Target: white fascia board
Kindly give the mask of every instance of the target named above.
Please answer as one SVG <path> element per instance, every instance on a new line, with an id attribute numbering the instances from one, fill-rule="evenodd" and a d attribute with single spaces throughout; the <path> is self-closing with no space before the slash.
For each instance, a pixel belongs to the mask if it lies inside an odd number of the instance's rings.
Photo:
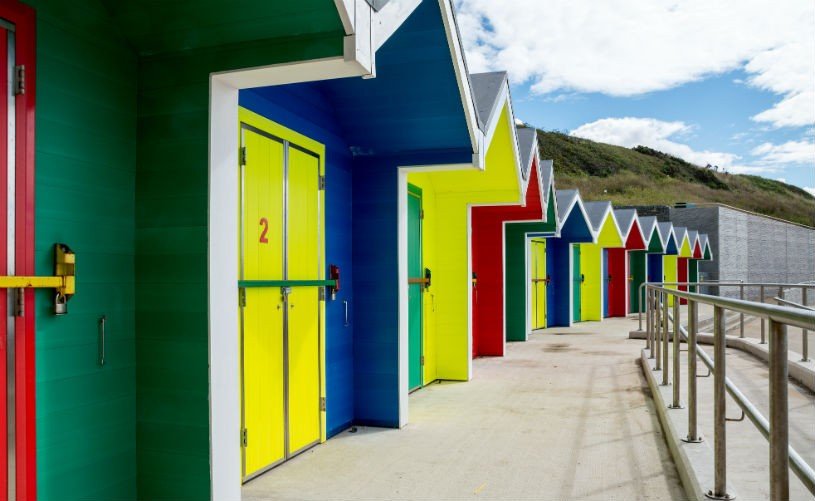
<path id="1" fill-rule="evenodd" d="M 213 74 L 213 78 L 235 89 L 243 89 L 290 84 L 340 78 L 364 76 L 369 74 L 369 70 L 361 61 L 349 60 L 344 57 L 334 57 L 311 60 L 282 63 L 248 69 L 224 72 Z"/>
<path id="2" fill-rule="evenodd" d="M 576 206 L 578 207 L 590 232 L 592 236 L 592 243 L 597 243 L 599 232 L 594 229 L 590 219 L 585 209 L 583 204 L 582 199 L 578 190 L 576 195 L 571 205 L 564 218 L 563 219 L 563 223 L 567 220 L 569 216 Z"/>
<path id="3" fill-rule="evenodd" d="M 524 180 L 523 173 L 522 158 L 520 154 L 519 143 L 515 121 L 515 117 L 512 102 L 508 79 L 504 83 L 506 91 L 506 104 L 508 108 L 507 121 L 507 125 L 510 131 L 513 150 L 514 161 L 516 168 L 516 175 L 519 187 L 519 201 L 521 206 L 526 206 L 526 190 L 528 187 L 528 180 Z"/>
<path id="4" fill-rule="evenodd" d="M 420 4 L 422 0 L 391 0 L 377 12 L 374 12 L 373 21 L 373 48 L 376 52 L 390 38 Z"/>
<path id="5" fill-rule="evenodd" d="M 477 116 L 462 46 L 453 6 L 451 0 L 438 0 L 446 33 L 463 106 L 468 129 L 470 134 L 473 153 L 473 164 L 480 169 L 484 169 L 485 159 L 485 140 L 478 124 Z"/>
<path id="6" fill-rule="evenodd" d="M 342 23 L 346 36 L 344 40 L 344 60 L 349 61 L 357 61 L 367 69 L 363 76 L 371 77 L 375 74 L 374 53 L 375 55 L 373 20 L 374 11 L 370 4 L 363 0 L 333 0 Z"/>
<path id="7" fill-rule="evenodd" d="M 549 181 L 548 186 L 545 187 L 546 191 L 547 203 L 548 205 L 548 198 L 550 195 L 550 189 L 551 191 L 551 195 L 555 217 L 556 232 L 560 235 L 560 222 L 557 217 L 558 210 L 558 206 L 556 194 L 556 187 L 554 177 L 554 169 L 552 164 L 552 170 L 549 177 Z"/>

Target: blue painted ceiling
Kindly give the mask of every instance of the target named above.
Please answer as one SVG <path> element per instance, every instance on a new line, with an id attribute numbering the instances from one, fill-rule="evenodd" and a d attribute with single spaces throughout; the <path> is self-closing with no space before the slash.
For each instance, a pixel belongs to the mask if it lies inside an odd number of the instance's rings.
<path id="1" fill-rule="evenodd" d="M 459 158 L 461 162 L 471 162 L 472 147 L 452 58 L 438 2 L 423 1 L 386 43 L 376 53 L 376 79 L 349 78 L 264 88 L 253 91 L 276 101 L 277 93 L 319 93 L 335 117 L 344 139 L 355 156 L 405 155 L 415 152 L 444 152 L 447 158 Z"/>

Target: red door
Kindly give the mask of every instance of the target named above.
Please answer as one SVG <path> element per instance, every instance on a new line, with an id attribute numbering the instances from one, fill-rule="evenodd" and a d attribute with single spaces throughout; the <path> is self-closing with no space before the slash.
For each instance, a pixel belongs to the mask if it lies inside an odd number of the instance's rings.
<path id="1" fill-rule="evenodd" d="M 34 173 L 33 169 L 34 93 L 34 10 L 16 1 L 1 1 L 0 6 L 0 56 L 2 76 L 0 80 L 0 275 L 34 275 Z M 34 290 L 25 290 L 19 302 L 14 291 L 0 288 L 0 396 L 0 500 L 36 500 L 36 485 L 34 387 Z M 21 302 L 22 308 L 15 306 Z"/>
<path id="2" fill-rule="evenodd" d="M 688 282 L 688 266 L 689 259 L 680 257 L 677 261 L 678 272 L 677 278 L 680 283 L 684 282 Z M 679 290 L 683 291 L 687 291 L 688 287 L 685 285 L 679 285 Z M 687 300 L 683 298 L 680 300 L 680 304 L 684 305 L 687 304 Z"/>

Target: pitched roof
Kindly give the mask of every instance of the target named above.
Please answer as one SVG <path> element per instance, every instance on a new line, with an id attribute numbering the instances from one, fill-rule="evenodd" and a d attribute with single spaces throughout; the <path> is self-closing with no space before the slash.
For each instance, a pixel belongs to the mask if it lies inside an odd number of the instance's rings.
<path id="1" fill-rule="evenodd" d="M 470 78 L 473 91 L 473 97 L 479 120 L 479 124 L 483 132 L 486 131 L 492 120 L 493 116 L 499 108 L 501 91 L 503 86 L 508 80 L 507 72 L 502 71 L 484 73 L 470 74 Z"/>
<path id="2" fill-rule="evenodd" d="M 516 131 L 518 140 L 518 145 L 521 157 L 521 165 L 523 178 L 528 179 L 531 166 L 537 147 L 537 134 L 535 129 L 526 127 L 516 127 Z"/>
<path id="3" fill-rule="evenodd" d="M 556 190 L 556 199 L 558 219 L 562 223 L 570 212 L 573 204 L 579 199 L 579 192 L 576 190 Z"/>
<path id="4" fill-rule="evenodd" d="M 653 216 L 647 216 L 639 218 L 639 222 L 644 235 L 646 239 L 650 239 L 654 231 L 657 227 L 657 218 Z"/>
<path id="5" fill-rule="evenodd" d="M 675 236 L 673 233 L 673 224 L 670 222 L 658 222 L 657 227 L 659 231 L 660 238 L 664 247 L 666 247 L 668 243 L 670 238 L 673 237 L 675 243 Z"/>
<path id="6" fill-rule="evenodd" d="M 624 238 L 627 238 L 637 218 L 636 210 L 632 209 L 615 209 L 614 214 Z"/>
<path id="7" fill-rule="evenodd" d="M 607 214 L 611 209 L 611 201 L 596 201 L 594 202 L 584 202 L 584 207 L 595 232 L 601 231 Z"/>

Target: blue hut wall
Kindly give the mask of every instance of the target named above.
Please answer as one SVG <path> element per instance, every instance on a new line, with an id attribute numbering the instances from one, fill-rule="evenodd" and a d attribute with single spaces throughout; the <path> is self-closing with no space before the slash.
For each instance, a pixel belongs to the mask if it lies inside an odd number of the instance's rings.
<path id="1" fill-rule="evenodd" d="M 663 254 L 647 254 L 647 282 L 663 282 Z"/>
<path id="2" fill-rule="evenodd" d="M 547 327 L 564 326 L 570 326 L 572 317 L 571 308 L 571 293 L 572 282 L 570 274 L 571 246 L 569 241 L 561 238 L 552 238 L 547 240 L 547 267 L 551 280 L 547 290 Z"/>

